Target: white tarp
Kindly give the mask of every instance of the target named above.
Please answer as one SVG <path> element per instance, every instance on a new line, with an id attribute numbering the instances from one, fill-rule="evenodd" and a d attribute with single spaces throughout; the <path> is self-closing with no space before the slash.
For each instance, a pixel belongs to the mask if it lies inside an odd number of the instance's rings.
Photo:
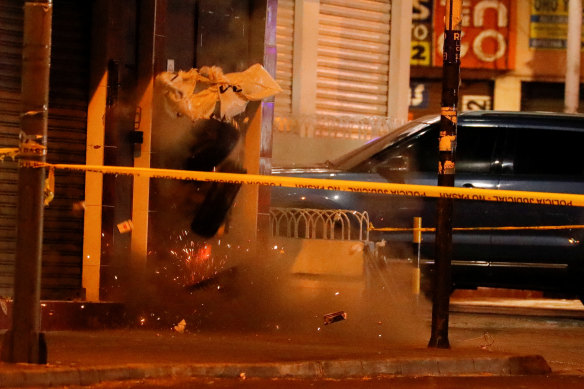
<path id="1" fill-rule="evenodd" d="M 244 111 L 248 102 L 260 100 L 275 95 L 283 90 L 260 64 L 256 64 L 242 72 L 224 74 L 221 68 L 215 66 L 211 67 L 203 67 L 199 70 L 193 69 L 176 73 L 164 72 L 158 75 L 156 80 L 164 95 L 169 113 L 176 115 L 183 115 L 188 117 L 192 120 L 211 118 L 216 111 L 217 102 L 220 102 L 219 120 L 229 121 Z"/>

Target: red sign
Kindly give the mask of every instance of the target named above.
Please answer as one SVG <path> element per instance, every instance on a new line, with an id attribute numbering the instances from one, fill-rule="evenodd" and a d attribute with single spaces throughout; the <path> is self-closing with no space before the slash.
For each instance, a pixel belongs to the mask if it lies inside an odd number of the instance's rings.
<path id="1" fill-rule="evenodd" d="M 515 27 L 516 1 L 510 0 L 464 0 L 462 4 L 462 31 L 461 54 L 461 67 L 466 68 L 493 69 L 503 70 L 513 69 L 515 65 Z M 443 0 L 436 0 L 434 11 L 434 29 L 436 37 L 434 44 L 434 66 L 441 66 L 444 40 L 443 35 L 444 29 L 445 5 Z"/>

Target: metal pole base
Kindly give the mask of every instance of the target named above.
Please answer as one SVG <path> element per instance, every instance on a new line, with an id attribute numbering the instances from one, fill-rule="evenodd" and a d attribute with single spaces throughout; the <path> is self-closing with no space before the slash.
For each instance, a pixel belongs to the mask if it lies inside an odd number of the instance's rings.
<path id="1" fill-rule="evenodd" d="M 8 363 L 19 363 L 42 364 L 47 364 L 47 345 L 44 333 L 30 334 L 26 340 L 19 336 L 20 339 L 15 339 L 13 330 L 10 330 L 5 333 L 1 353 L 1 361 Z M 32 342 L 26 345 L 21 344 L 23 340 Z"/>
<path id="2" fill-rule="evenodd" d="M 432 336 L 429 342 L 428 347 L 429 348 L 434 348 L 449 349 L 450 347 L 449 341 L 448 338 L 445 338 L 441 336 L 437 336 L 437 337 Z"/>

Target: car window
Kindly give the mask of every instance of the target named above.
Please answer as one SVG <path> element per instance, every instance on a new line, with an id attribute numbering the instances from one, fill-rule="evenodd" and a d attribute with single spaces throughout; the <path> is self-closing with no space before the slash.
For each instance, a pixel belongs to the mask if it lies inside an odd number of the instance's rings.
<path id="1" fill-rule="evenodd" d="M 579 176 L 584 173 L 584 160 L 581 156 L 584 143 L 584 132 L 576 131 L 570 131 L 535 129 L 512 129 L 515 147 L 513 154 L 513 173 L 520 175 L 548 175 Z"/>
<path id="2" fill-rule="evenodd" d="M 407 158 L 408 170 L 424 172 L 427 171 L 437 171 L 437 160 L 439 125 L 433 125 L 425 130 L 396 143 L 392 144 L 381 151 L 373 155 L 353 168 L 351 171 L 360 172 L 373 172 L 379 165 L 388 164 L 394 158 Z"/>
<path id="3" fill-rule="evenodd" d="M 457 137 L 456 160 L 456 173 L 474 173 L 485 174 L 491 172 L 496 165 L 494 165 L 496 147 L 500 132 L 499 128 L 482 126 L 481 127 L 467 126 L 459 126 Z"/>
<path id="4" fill-rule="evenodd" d="M 331 165 L 340 170 L 359 171 L 372 159 L 383 159 L 379 154 L 396 144 L 400 143 L 404 139 L 409 137 L 430 125 L 439 121 L 439 116 L 434 115 L 423 117 L 412 121 L 393 131 L 383 136 L 370 141 L 360 147 L 329 162 Z"/>
<path id="5" fill-rule="evenodd" d="M 389 147 L 371 157 L 356 167 L 351 171 L 364 172 L 373 172 L 378 165 L 390 163 L 393 158 L 406 158 L 409 172 L 438 173 L 438 142 L 440 126 L 436 124 L 431 126 L 426 130 Z M 489 173 L 492 167 L 495 147 L 499 134 L 499 129 L 488 127 L 471 127 L 459 126 L 458 130 L 456 156 L 456 173 Z"/>

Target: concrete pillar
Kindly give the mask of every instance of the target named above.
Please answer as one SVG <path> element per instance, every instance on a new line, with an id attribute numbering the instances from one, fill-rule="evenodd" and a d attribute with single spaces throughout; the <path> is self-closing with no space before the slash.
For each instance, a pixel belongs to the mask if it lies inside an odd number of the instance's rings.
<path id="1" fill-rule="evenodd" d="M 566 64 L 565 89 L 565 104 L 564 111 L 568 113 L 578 113 L 580 88 L 580 78 L 582 34 L 582 0 L 569 0 L 568 32 L 567 41 Z"/>
<path id="2" fill-rule="evenodd" d="M 319 14 L 320 4 L 319 0 L 297 0 L 295 3 L 295 19 L 293 57 L 292 107 L 292 114 L 296 117 L 313 116 L 316 111 L 317 58 L 319 18 Z M 301 131 L 300 135 L 311 137 L 314 135 L 314 126 L 308 125 L 307 132 Z"/>
<path id="3" fill-rule="evenodd" d="M 82 287 L 85 288 L 86 301 L 99 301 L 101 251 L 102 193 L 103 177 L 101 173 L 87 172 L 85 182 L 85 200 L 82 275 Z M 104 156 L 104 123 L 101 119 L 105 113 L 107 80 L 107 73 L 104 73 L 89 101 L 88 111 L 86 165 L 102 165 Z"/>
<path id="4" fill-rule="evenodd" d="M 270 187 L 254 185 L 243 185 L 237 197 L 232 213 L 232 223 L 234 227 L 231 233 L 238 241 L 243 242 L 249 241 L 251 247 L 255 250 L 265 242 L 269 229 Z M 242 163 L 247 172 L 251 174 L 271 174 L 272 144 L 272 128 L 274 104 L 274 97 L 258 102 L 250 102 L 245 114 L 250 120 L 245 132 Z M 252 12 L 249 23 L 250 39 L 249 58 L 250 64 L 261 63 L 275 80 L 276 62 L 276 26 L 277 0 L 250 0 Z M 259 246 L 254 245 L 259 242 Z"/>
<path id="5" fill-rule="evenodd" d="M 83 253 L 82 270 L 82 286 L 85 291 L 86 301 L 99 301 L 101 257 L 103 177 L 101 173 L 87 173 L 85 177 L 85 199 Z M 104 119 L 106 107 L 107 85 L 107 61 L 105 40 L 101 39 L 92 41 L 91 56 L 91 75 L 90 88 L 91 92 L 89 100 L 87 118 L 87 132 L 86 165 L 103 165 L 104 157 L 104 142 L 105 126 Z M 92 33 L 94 36 L 103 34 L 103 26 L 107 25 L 107 1 L 100 0 L 95 2 L 93 8 L 93 29 Z"/>
<path id="6" fill-rule="evenodd" d="M 409 104 L 411 41 L 412 15 L 413 5 L 411 0 L 401 0 L 399 1 L 392 1 L 391 17 L 390 48 L 390 58 L 388 96 L 388 117 L 406 122 L 408 118 Z"/>
<path id="7" fill-rule="evenodd" d="M 521 79 L 513 76 L 502 76 L 496 78 L 494 90 L 494 100 L 493 109 L 496 110 L 517 111 L 521 111 Z"/>
<path id="8" fill-rule="evenodd" d="M 142 132 L 143 142 L 134 146 L 134 167 L 151 168 L 151 144 L 154 113 L 154 79 L 156 74 L 164 70 L 165 56 L 164 58 L 166 12 L 167 0 L 149 0 L 143 2 L 139 10 L 140 14 L 140 20 L 138 40 L 138 71 L 137 102 L 140 119 L 137 131 Z M 139 272 L 144 270 L 147 262 L 148 244 L 149 214 L 150 181 L 148 177 L 134 176 L 133 187 L 132 217 L 133 227 L 131 241 L 132 267 Z"/>

